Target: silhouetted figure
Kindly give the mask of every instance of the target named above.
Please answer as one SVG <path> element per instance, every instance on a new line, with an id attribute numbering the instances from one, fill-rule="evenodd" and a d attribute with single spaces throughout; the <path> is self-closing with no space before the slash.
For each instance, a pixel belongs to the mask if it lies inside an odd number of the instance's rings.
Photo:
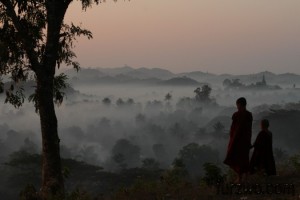
<path id="1" fill-rule="evenodd" d="M 269 121 L 265 119 L 261 121 L 261 130 L 256 139 L 255 142 L 252 147 L 254 147 L 254 151 L 251 158 L 250 165 L 250 172 L 253 173 L 258 171 L 262 171 L 268 175 L 268 176 L 272 175 L 276 175 L 276 171 L 275 162 L 273 154 L 272 141 L 272 133 L 268 130 L 269 126 Z"/>
<path id="2" fill-rule="evenodd" d="M 249 155 L 251 144 L 252 128 L 252 124 L 253 118 L 251 112 L 247 111 L 246 107 L 247 103 L 246 99 L 243 96 L 236 101 L 236 104 L 238 111 L 233 114 L 232 119 L 232 123 L 230 131 L 230 140 L 228 145 L 227 154 L 224 163 L 232 168 L 238 175 L 236 182 L 241 182 L 243 174 L 247 174 L 249 171 Z"/>

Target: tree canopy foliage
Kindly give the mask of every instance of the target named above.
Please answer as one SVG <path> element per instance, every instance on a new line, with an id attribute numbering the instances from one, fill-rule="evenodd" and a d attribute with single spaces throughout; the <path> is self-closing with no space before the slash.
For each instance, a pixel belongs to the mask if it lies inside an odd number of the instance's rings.
<path id="1" fill-rule="evenodd" d="M 64 16 L 69 5 L 74 1 L 71 0 L 57 1 L 52 1 L 40 0 L 36 1 L 12 0 L 2 0 L 0 3 L 0 72 L 1 76 L 6 75 L 10 77 L 12 81 L 11 87 L 3 88 L 3 83 L 0 91 L 6 91 L 6 102 L 12 103 L 15 107 L 20 107 L 24 101 L 23 88 L 18 83 L 29 80 L 36 80 L 38 74 L 42 71 L 46 71 L 50 74 L 55 74 L 55 67 L 59 67 L 63 64 L 73 67 L 78 70 L 80 66 L 78 62 L 74 60 L 77 56 L 73 50 L 75 46 L 76 38 L 80 36 L 84 36 L 91 40 L 92 32 L 72 23 L 70 24 L 64 23 Z M 62 74 L 54 78 L 54 99 L 56 103 L 61 103 L 64 95 L 60 90 L 66 87 L 64 83 L 67 79 L 66 75 Z M 94 3 L 102 3 L 98 0 L 82 0 L 82 9 L 86 10 L 89 7 Z M 37 107 L 37 99 L 30 95 L 29 100 L 34 101 Z M 50 62 L 54 62 L 48 70 L 46 66 Z M 53 21 L 51 14 L 57 15 Z M 54 11 L 55 6 L 59 7 Z"/>
<path id="2" fill-rule="evenodd" d="M 33 102 L 40 116 L 43 149 L 42 182 L 41 195 L 42 199 L 60 198 L 64 199 L 64 186 L 61 165 L 60 150 L 58 133 L 57 128 L 57 120 L 54 107 L 54 102 L 61 105 L 64 94 L 61 89 L 67 88 L 66 80 L 68 78 L 63 74 L 56 76 L 56 69 L 63 64 L 79 69 L 79 63 L 75 61 L 76 55 L 73 50 L 77 37 L 84 36 L 91 40 L 92 32 L 72 23 L 69 24 L 65 23 L 64 18 L 69 6 L 75 0 L 0 0 L 0 77 L 10 78 L 9 87 L 0 80 L 0 92 L 6 92 L 6 103 L 10 103 L 19 108 L 23 103 L 25 99 L 24 90 L 21 83 L 30 80 L 36 81 L 36 86 L 35 93 L 29 96 L 29 100 Z M 98 4 L 105 1 L 97 0 L 81 0 L 82 9 L 85 10 L 94 4 Z"/>

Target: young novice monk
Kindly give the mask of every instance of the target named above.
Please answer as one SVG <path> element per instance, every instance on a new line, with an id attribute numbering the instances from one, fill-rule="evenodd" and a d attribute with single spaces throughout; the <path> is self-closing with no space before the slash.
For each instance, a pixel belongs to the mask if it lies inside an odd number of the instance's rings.
<path id="1" fill-rule="evenodd" d="M 263 171 L 266 175 L 270 176 L 271 175 L 276 175 L 276 171 L 275 162 L 273 154 L 272 143 L 272 133 L 268 130 L 269 126 L 269 121 L 265 119 L 261 121 L 261 130 L 258 135 L 254 143 L 251 148 L 254 147 L 254 151 L 251 158 L 250 163 L 250 173 L 253 173 L 259 171 Z"/>

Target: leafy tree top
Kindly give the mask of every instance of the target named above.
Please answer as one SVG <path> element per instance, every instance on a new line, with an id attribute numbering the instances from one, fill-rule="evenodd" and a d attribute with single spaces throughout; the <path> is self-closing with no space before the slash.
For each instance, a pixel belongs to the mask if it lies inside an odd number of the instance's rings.
<path id="1" fill-rule="evenodd" d="M 19 83 L 31 79 L 36 80 L 38 76 L 45 75 L 54 76 L 56 68 L 63 64 L 73 67 L 78 70 L 80 66 L 78 62 L 74 60 L 76 56 L 72 49 L 75 47 L 76 38 L 80 36 L 84 36 L 91 40 L 93 34 L 88 30 L 76 25 L 72 23 L 68 24 L 64 22 L 64 17 L 68 7 L 75 0 L 62 0 L 58 1 L 52 0 L 0 0 L 0 76 L 8 76 L 11 80 L 11 87 L 5 87 L 1 80 L 0 88 L 0 92 L 6 91 L 6 102 L 10 102 L 16 107 L 21 106 L 24 100 L 23 90 Z M 64 95 L 60 90 L 68 86 L 64 83 L 68 77 L 61 75 L 54 79 L 54 99 L 57 103 L 61 103 Z M 85 10 L 95 4 L 106 2 L 103 0 L 81 0 L 82 9 Z M 37 104 L 35 96 L 29 98 Z"/>

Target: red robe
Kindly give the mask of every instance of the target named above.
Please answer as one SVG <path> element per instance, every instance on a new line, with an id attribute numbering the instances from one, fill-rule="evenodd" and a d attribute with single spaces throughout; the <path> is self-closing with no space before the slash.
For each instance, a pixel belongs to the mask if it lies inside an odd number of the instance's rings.
<path id="1" fill-rule="evenodd" d="M 245 110 L 243 111 L 239 111 L 233 114 L 232 119 L 232 123 L 230 131 L 230 140 L 228 146 L 226 158 L 225 157 L 224 163 L 229 166 L 236 172 L 240 174 L 241 173 L 245 173 L 249 171 L 249 155 L 251 144 L 252 128 L 252 124 L 253 118 L 251 112 Z"/>
<path id="2" fill-rule="evenodd" d="M 264 170 L 267 175 L 276 175 L 276 171 L 275 162 L 273 154 L 272 143 L 272 133 L 268 131 L 261 131 L 258 135 L 254 144 L 254 151 L 251 158 L 250 165 L 250 172 L 253 173 L 258 170 Z"/>

